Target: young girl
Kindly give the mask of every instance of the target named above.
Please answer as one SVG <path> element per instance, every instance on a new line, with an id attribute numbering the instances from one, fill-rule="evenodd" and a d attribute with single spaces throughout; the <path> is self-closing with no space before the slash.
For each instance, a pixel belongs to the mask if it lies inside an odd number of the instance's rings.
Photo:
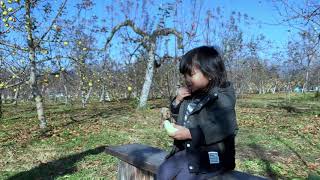
<path id="1" fill-rule="evenodd" d="M 178 130 L 170 137 L 174 139 L 173 148 L 166 158 L 165 162 L 159 167 L 156 180 L 169 180 L 173 179 L 180 180 L 196 180 L 207 179 L 229 170 L 235 169 L 235 136 L 237 128 L 235 109 L 235 103 L 236 99 L 233 87 L 227 80 L 227 75 L 222 57 L 214 47 L 206 46 L 202 46 L 191 50 L 182 57 L 180 64 L 180 72 L 184 75 L 186 86 L 178 89 L 178 94 L 171 104 L 171 112 L 176 119 L 177 124 L 173 126 Z"/>

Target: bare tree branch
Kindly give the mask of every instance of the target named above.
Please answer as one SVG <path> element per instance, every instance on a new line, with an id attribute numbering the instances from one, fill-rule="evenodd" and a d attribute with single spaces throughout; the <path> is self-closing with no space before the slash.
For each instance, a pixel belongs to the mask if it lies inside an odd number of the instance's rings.
<path id="1" fill-rule="evenodd" d="M 175 35 L 178 39 L 178 48 L 181 49 L 183 48 L 182 41 L 183 41 L 183 37 L 182 37 L 181 33 L 180 33 L 174 29 L 169 28 L 166 28 L 162 29 L 157 29 L 152 33 L 151 37 L 166 36 L 167 36 L 171 34 Z"/>
<path id="2" fill-rule="evenodd" d="M 131 20 L 127 20 L 122 23 L 118 25 L 113 28 L 110 35 L 107 39 L 106 44 L 105 42 L 105 47 L 104 49 L 106 50 L 108 45 L 117 31 L 121 28 L 126 26 L 130 26 L 133 30 L 135 32 L 140 35 L 144 37 L 147 37 L 148 35 L 134 24 Z"/>
<path id="3" fill-rule="evenodd" d="M 320 9 L 320 7 L 316 8 L 312 13 L 305 15 L 301 13 L 296 9 L 289 5 L 286 1 L 282 0 L 280 1 L 288 8 L 296 14 L 296 16 L 291 17 L 291 19 L 295 19 L 302 18 L 307 20 L 307 24 L 310 20 L 311 21 L 319 26 L 320 26 L 320 23 L 312 19 L 313 16 L 314 18 L 313 14 Z M 302 11 L 304 11 L 303 8 Z"/>
<path id="4" fill-rule="evenodd" d="M 24 80 L 22 81 L 20 81 L 16 83 L 10 85 L 6 85 L 5 89 L 4 87 L 0 87 L 0 91 L 1 90 L 14 87 L 22 84 L 27 81 Z"/>
<path id="5" fill-rule="evenodd" d="M 0 39 L 0 44 L 2 44 L 2 45 L 10 47 L 16 49 L 23 51 L 28 51 L 28 48 L 24 48 L 19 46 L 15 44 L 11 44 L 4 41 L 1 41 Z"/>
<path id="6" fill-rule="evenodd" d="M 38 43 L 39 44 L 43 41 L 46 36 L 50 31 L 52 28 L 52 27 L 57 20 L 58 18 L 61 14 L 66 4 L 67 0 L 64 0 L 63 4 L 61 5 L 58 11 L 58 12 L 55 17 L 52 21 L 50 26 L 48 27 L 47 31 L 43 34 Z"/>
<path id="7" fill-rule="evenodd" d="M 66 59 L 70 57 L 60 56 L 62 55 L 56 55 L 58 56 L 50 57 L 37 61 L 37 63 L 41 63 L 52 60 L 57 59 L 59 59 L 66 58 Z"/>

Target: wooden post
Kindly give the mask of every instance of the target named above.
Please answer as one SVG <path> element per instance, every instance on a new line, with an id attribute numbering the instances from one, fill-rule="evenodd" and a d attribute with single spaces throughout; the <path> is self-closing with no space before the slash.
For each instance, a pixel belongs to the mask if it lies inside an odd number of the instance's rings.
<path id="1" fill-rule="evenodd" d="M 119 160 L 118 169 L 118 180 L 154 180 L 154 174 L 149 172 L 142 169 L 136 168 L 136 167 L 125 162 L 121 160 Z"/>

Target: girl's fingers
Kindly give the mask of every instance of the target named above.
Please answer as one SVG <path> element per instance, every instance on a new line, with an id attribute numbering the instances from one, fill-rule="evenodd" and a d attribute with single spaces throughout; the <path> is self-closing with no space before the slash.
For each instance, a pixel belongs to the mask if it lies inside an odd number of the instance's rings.
<path id="1" fill-rule="evenodd" d="M 182 87 L 178 89 L 178 93 L 181 98 L 183 98 L 191 95 L 191 94 L 188 88 L 184 87 Z"/>
<path id="2" fill-rule="evenodd" d="M 188 93 L 186 93 L 182 95 L 184 96 L 182 97 L 190 96 L 192 94 Z"/>
<path id="3" fill-rule="evenodd" d="M 179 130 L 183 128 L 182 126 L 175 124 L 173 124 L 174 127 Z"/>
<path id="4" fill-rule="evenodd" d="M 191 93 L 188 91 L 184 92 L 182 94 L 190 95 Z"/>

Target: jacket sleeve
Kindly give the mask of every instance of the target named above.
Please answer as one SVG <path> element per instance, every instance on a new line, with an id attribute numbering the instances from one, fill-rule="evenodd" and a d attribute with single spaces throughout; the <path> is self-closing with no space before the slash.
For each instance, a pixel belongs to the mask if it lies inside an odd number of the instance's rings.
<path id="1" fill-rule="evenodd" d="M 236 133 L 237 128 L 235 108 L 234 107 L 235 102 L 232 102 L 232 99 L 228 99 L 228 97 L 219 97 L 216 101 L 208 105 L 207 113 L 206 113 L 205 117 L 201 119 L 200 127 L 203 133 L 206 145 L 207 144 L 211 144 L 219 142 L 223 140 L 227 137 L 231 135 Z"/>
<path id="2" fill-rule="evenodd" d="M 181 103 L 181 102 L 178 104 L 176 104 L 175 99 L 177 98 L 173 98 L 173 99 L 170 104 L 170 109 L 172 116 L 175 120 L 176 121 L 177 121 L 178 113 L 179 115 L 179 110 Z"/>

